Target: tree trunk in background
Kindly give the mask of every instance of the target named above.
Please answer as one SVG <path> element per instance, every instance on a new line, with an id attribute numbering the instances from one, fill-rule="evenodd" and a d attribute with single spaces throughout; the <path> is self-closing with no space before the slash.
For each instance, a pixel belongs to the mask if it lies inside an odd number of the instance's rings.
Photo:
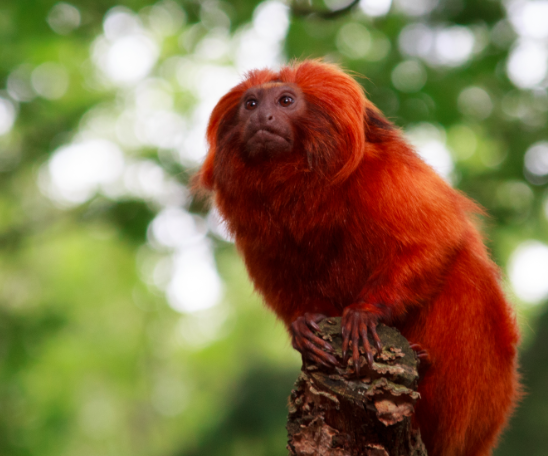
<path id="1" fill-rule="evenodd" d="M 420 437 L 420 430 L 412 428 L 411 421 L 415 403 L 420 397 L 417 391 L 418 375 L 418 361 L 407 340 L 395 329 L 381 325 L 377 329 L 383 345 L 382 355 L 376 355 L 372 368 L 368 366 L 364 356 L 360 357 L 360 378 L 357 380 L 351 360 L 348 368 L 329 371 L 322 367 L 306 361 L 289 399 L 289 414 L 287 426 L 289 439 L 288 447 L 290 456 L 427 456 L 426 451 Z M 333 346 L 339 359 L 341 358 L 342 337 L 340 330 L 340 318 L 326 318 L 320 324 L 323 338 Z M 372 348 L 374 343 L 370 340 Z"/>

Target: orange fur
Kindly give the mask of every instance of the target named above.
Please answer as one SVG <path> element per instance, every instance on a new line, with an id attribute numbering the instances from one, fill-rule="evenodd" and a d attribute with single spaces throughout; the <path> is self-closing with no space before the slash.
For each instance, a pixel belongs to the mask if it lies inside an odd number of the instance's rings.
<path id="1" fill-rule="evenodd" d="M 207 133 L 210 151 L 197 178 L 198 186 L 214 191 L 215 201 L 235 239 L 256 288 L 264 297 L 265 301 L 288 326 L 306 311 L 339 317 L 347 306 L 361 301 L 364 310 L 379 314 L 382 321 L 397 327 L 412 342 L 428 350 L 432 364 L 419 386 L 421 397 L 415 414 L 430 456 L 488 456 L 517 398 L 516 350 L 518 332 L 514 316 L 500 289 L 497 269 L 490 259 L 469 214 L 480 212 L 476 205 L 453 189 L 419 158 L 398 132 L 365 97 L 361 86 L 335 66 L 316 61 L 303 61 L 278 71 L 256 70 L 221 99 L 213 111 Z M 238 108 L 245 90 L 273 82 L 297 84 L 307 101 L 307 116 L 294 127 L 299 141 L 293 152 L 256 165 L 243 162 L 240 155 Z"/>

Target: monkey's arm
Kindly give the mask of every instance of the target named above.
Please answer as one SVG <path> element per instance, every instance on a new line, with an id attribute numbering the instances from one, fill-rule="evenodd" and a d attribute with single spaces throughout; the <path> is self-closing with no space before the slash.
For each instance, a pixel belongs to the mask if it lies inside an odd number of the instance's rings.
<path id="1" fill-rule="evenodd" d="M 375 260 L 370 274 L 355 301 L 344 309 L 342 326 L 343 336 L 343 352 L 345 356 L 352 340 L 352 357 L 356 366 L 359 358 L 358 345 L 363 344 L 369 364 L 373 363 L 373 355 L 367 336 L 371 334 L 380 351 L 380 343 L 375 329 L 380 320 L 388 324 L 406 314 L 411 307 L 420 305 L 440 289 L 444 279 L 445 272 L 468 237 L 478 236 L 467 218 L 466 211 L 475 209 L 474 205 L 448 186 L 433 170 L 412 154 L 407 154 L 404 160 L 385 161 L 377 168 L 370 166 L 369 173 L 375 173 L 369 181 L 359 180 L 368 186 L 357 193 L 363 196 L 358 204 L 367 208 L 366 215 L 375 228 L 370 235 L 371 257 Z M 391 157 L 398 157 L 394 152 Z"/>
<path id="2" fill-rule="evenodd" d="M 359 366 L 359 345 L 363 344 L 367 361 L 371 366 L 373 362 L 373 352 L 368 339 L 368 333 L 372 336 L 378 353 L 383 349 L 376 332 L 376 327 L 380 321 L 389 325 L 395 321 L 405 316 L 414 307 L 418 307 L 437 291 L 442 283 L 445 270 L 458 249 L 458 245 L 451 247 L 442 245 L 432 242 L 431 244 L 410 246 L 406 248 L 400 248 L 388 255 L 389 260 L 375 271 L 366 282 L 362 290 L 356 298 L 355 302 L 345 307 L 342 317 L 343 355 L 345 359 L 351 340 L 352 344 L 351 350 L 354 366 Z"/>

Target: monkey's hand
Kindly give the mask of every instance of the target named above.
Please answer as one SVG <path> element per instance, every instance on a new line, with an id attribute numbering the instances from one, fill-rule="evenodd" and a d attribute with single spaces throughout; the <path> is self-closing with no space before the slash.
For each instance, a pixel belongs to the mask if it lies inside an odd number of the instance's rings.
<path id="1" fill-rule="evenodd" d="M 367 361 L 370 367 L 373 363 L 373 353 L 368 340 L 368 333 L 371 333 L 376 345 L 378 354 L 382 351 L 382 344 L 376 330 L 381 315 L 364 310 L 364 302 L 350 305 L 344 309 L 342 319 L 342 334 L 343 338 L 342 355 L 346 363 L 347 357 L 347 351 L 349 346 L 349 342 L 352 341 L 352 357 L 356 375 L 359 376 L 359 350 L 360 338 L 364 348 Z"/>
<path id="2" fill-rule="evenodd" d="M 312 330 L 320 331 L 320 327 L 316 324 L 327 316 L 315 313 L 306 313 L 298 318 L 290 325 L 290 331 L 292 338 L 292 346 L 302 354 L 303 358 L 307 358 L 315 363 L 331 368 L 339 365 L 337 359 L 330 353 L 334 353 L 333 347 L 326 341 L 317 336 Z"/>

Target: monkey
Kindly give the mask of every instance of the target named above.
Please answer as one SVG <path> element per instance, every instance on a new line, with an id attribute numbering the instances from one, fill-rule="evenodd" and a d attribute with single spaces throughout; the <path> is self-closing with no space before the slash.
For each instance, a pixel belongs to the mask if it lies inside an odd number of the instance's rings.
<path id="1" fill-rule="evenodd" d="M 195 178 L 196 190 L 209 193 L 233 236 L 255 288 L 290 331 L 293 347 L 313 362 L 332 367 L 340 364 L 328 343 L 314 333 L 323 317 L 342 316 L 344 359 L 349 349 L 357 371 L 360 344 L 370 365 L 375 353 L 368 340 L 370 334 L 378 352 L 382 347 L 375 328 L 380 322 L 396 327 L 428 360 L 429 366 L 419 383 L 420 398 L 414 416 L 430 456 L 489 456 L 520 394 L 517 360 L 518 330 L 515 315 L 500 286 L 500 272 L 491 260 L 475 222 L 482 213 L 480 207 L 450 185 L 419 157 L 400 132 L 366 97 L 361 85 L 337 66 L 316 60 L 306 60 L 285 66 L 278 71 L 264 69 L 249 71 L 244 80 L 222 97 L 211 113 L 206 135 L 210 150 Z"/>

